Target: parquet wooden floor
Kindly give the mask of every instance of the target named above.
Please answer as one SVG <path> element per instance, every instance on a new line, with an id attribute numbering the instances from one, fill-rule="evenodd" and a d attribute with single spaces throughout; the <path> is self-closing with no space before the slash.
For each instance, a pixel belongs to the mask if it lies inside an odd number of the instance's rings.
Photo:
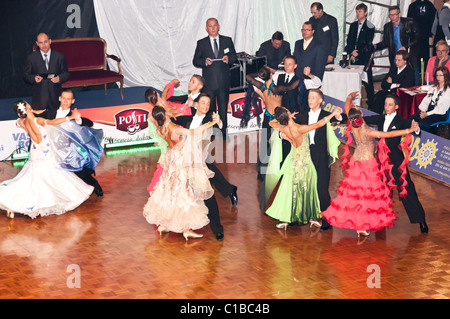
<path id="1" fill-rule="evenodd" d="M 225 241 L 218 242 L 208 226 L 200 230 L 204 238 L 186 241 L 180 234 L 166 233 L 161 237 L 153 225 L 148 224 L 142 215 L 142 209 L 148 198 L 146 188 L 156 167 L 159 151 L 146 151 L 129 154 L 104 155 L 97 169 L 97 177 L 106 193 L 101 199 L 93 195 L 78 208 L 63 215 L 32 219 L 17 214 L 15 219 L 9 220 L 2 210 L 0 217 L 0 299 L 38 298 L 67 299 L 145 299 L 304 299 L 379 298 L 383 299 L 412 298 L 450 298 L 450 233 L 450 203 L 449 188 L 414 174 L 412 177 L 427 215 L 430 234 L 421 234 L 417 224 L 412 226 L 395 192 L 394 199 L 399 218 L 394 227 L 373 234 L 364 241 L 358 239 L 354 231 L 335 228 L 329 231 L 315 233 L 307 226 L 295 226 L 282 231 L 275 228 L 276 222 L 260 211 L 256 195 L 261 183 L 256 179 L 255 163 L 245 163 L 217 164 L 228 180 L 238 186 L 239 205 L 233 208 L 229 199 L 216 195 L 225 232 Z M 20 171 L 10 162 L 0 162 L 0 181 L 14 177 Z M 335 197 L 338 184 L 343 175 L 338 161 L 332 168 L 331 195 Z"/>

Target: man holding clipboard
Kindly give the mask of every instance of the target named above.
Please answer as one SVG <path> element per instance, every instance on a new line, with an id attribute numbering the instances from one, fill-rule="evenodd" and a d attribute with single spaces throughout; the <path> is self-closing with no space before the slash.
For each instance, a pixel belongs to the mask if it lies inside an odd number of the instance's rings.
<path id="1" fill-rule="evenodd" d="M 28 55 L 27 59 L 24 66 L 24 78 L 25 82 L 32 85 L 32 101 L 31 105 L 34 113 L 38 116 L 47 117 L 42 114 L 46 110 L 55 111 L 59 108 L 59 97 L 62 91 L 62 83 L 68 80 L 69 74 L 67 64 L 63 53 L 51 50 L 51 40 L 46 33 L 40 33 L 37 37 L 36 43 L 39 49 Z"/>
<path id="2" fill-rule="evenodd" d="M 206 29 L 208 36 L 198 41 L 194 55 L 193 62 L 194 66 L 202 69 L 202 75 L 205 80 L 204 92 L 211 96 L 211 102 L 210 111 L 216 111 L 217 104 L 217 111 L 223 123 L 222 132 L 223 138 L 226 139 L 227 135 L 227 112 L 229 99 L 230 81 L 230 66 L 237 60 L 237 56 L 232 39 L 230 37 L 219 35 L 220 26 L 216 18 L 209 18 L 206 23 Z"/>

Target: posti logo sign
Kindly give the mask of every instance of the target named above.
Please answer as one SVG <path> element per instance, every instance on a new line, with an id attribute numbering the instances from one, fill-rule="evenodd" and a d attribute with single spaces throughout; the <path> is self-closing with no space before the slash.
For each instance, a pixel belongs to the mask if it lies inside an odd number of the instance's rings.
<path id="1" fill-rule="evenodd" d="M 232 116 L 236 118 L 242 118 L 244 107 L 245 100 L 245 96 L 236 99 L 230 102 L 231 112 Z M 257 100 L 256 106 L 251 106 L 250 113 L 250 117 L 253 118 L 261 114 L 262 114 L 263 110 L 262 105 L 262 101 L 259 97 Z"/>
<path id="2" fill-rule="evenodd" d="M 147 123 L 149 111 L 144 109 L 127 109 L 115 114 L 116 128 L 121 131 L 128 132 L 128 134 L 132 135 L 138 132 L 147 128 L 148 126 L 148 121 Z"/>

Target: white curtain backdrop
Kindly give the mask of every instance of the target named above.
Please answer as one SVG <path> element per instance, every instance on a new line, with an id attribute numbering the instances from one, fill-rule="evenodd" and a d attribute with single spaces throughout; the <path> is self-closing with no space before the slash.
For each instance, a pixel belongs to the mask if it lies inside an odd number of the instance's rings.
<path id="1" fill-rule="evenodd" d="M 255 53 L 261 43 L 269 39 L 275 31 L 281 31 L 293 50 L 295 41 L 301 38 L 301 28 L 303 23 L 309 19 L 312 0 L 107 0 L 93 0 L 100 36 L 107 41 L 107 53 L 116 55 L 122 59 L 121 66 L 125 78 L 124 83 L 125 87 L 136 86 L 152 86 L 162 89 L 167 82 L 176 77 L 181 81 L 180 91 L 187 91 L 187 84 L 192 74 L 201 74 L 201 70 L 194 67 L 192 62 L 197 40 L 207 36 L 205 28 L 206 20 L 211 17 L 217 18 L 221 27 L 220 34 L 232 37 L 237 52 Z M 363 1 L 345 0 L 321 0 L 325 12 L 338 18 L 340 42 L 335 63 L 339 62 L 345 39 L 345 21 L 351 22 L 355 20 L 354 6 Z M 380 31 L 384 23 L 388 21 L 387 9 L 368 4 L 369 8 L 369 18 Z M 410 0 L 402 0 L 402 10 L 406 14 Z M 379 0 L 378 2 L 388 4 L 397 4 L 397 0 Z M 109 68 L 117 70 L 114 63 L 110 63 Z"/>

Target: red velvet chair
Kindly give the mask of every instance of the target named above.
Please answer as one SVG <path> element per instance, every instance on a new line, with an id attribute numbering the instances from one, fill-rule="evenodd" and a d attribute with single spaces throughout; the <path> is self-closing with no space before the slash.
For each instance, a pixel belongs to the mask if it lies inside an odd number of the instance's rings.
<path id="1" fill-rule="evenodd" d="M 64 39 L 56 39 L 51 41 L 51 48 L 57 51 L 64 53 L 70 75 L 68 80 L 62 84 L 62 88 L 80 87 L 84 87 L 104 84 L 105 90 L 105 94 L 107 94 L 107 83 L 120 82 L 120 94 L 123 100 L 123 77 L 120 65 L 121 59 L 116 56 L 107 54 L 106 49 L 107 45 L 105 40 L 100 38 L 66 38 Z M 118 73 L 107 69 L 107 57 L 117 62 Z M 35 43 L 34 50 L 37 47 Z"/>

